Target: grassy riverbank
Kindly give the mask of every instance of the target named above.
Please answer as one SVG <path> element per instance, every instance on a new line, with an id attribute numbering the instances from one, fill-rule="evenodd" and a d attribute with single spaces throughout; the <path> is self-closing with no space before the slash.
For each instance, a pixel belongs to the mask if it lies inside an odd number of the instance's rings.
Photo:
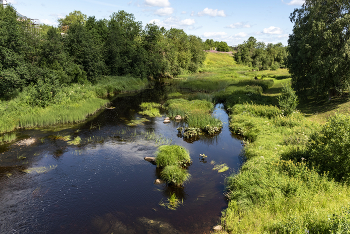
<path id="1" fill-rule="evenodd" d="M 186 77 L 176 86 L 189 98 L 194 95 L 189 92 L 200 92 L 211 96 L 215 102 L 223 102 L 230 115 L 230 127 L 231 131 L 242 136 L 245 140 L 244 152 L 246 161 L 239 172 L 230 176 L 226 179 L 227 195 L 229 202 L 228 208 L 223 212 L 221 224 L 224 228 L 224 233 L 342 233 L 349 230 L 350 218 L 350 189 L 348 185 L 343 183 L 334 181 L 329 175 L 333 173 L 322 172 L 311 166 L 312 162 L 308 161 L 306 152 L 310 146 L 310 138 L 314 133 L 318 134 L 329 116 L 333 116 L 335 112 L 348 113 L 349 102 L 335 99 L 329 102 L 302 103 L 297 107 L 301 110 L 285 116 L 283 110 L 278 108 L 278 98 L 284 85 L 290 83 L 290 76 L 287 70 L 281 69 L 274 71 L 253 71 L 247 67 L 236 65 L 231 57 L 226 54 L 208 54 L 202 74 Z"/>
<path id="2" fill-rule="evenodd" d="M 88 116 L 93 114 L 109 103 L 108 97 L 113 97 L 116 93 L 137 91 L 144 89 L 148 84 L 149 81 L 131 77 L 126 76 L 122 77 L 103 77 L 95 84 L 76 84 L 60 87 L 55 94 L 50 93 L 47 98 L 49 105 L 43 106 L 33 104 L 35 95 L 38 95 L 38 91 L 28 87 L 14 98 L 6 101 L 4 100 L 0 101 L 0 133 L 11 131 L 18 128 L 28 128 L 46 126 L 58 124 L 76 123 L 85 120 Z M 40 95 L 46 95 L 44 90 Z"/>

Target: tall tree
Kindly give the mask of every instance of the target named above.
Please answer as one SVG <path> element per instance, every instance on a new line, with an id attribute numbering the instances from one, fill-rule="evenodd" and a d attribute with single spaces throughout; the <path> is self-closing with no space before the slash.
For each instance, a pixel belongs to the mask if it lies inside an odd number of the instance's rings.
<path id="1" fill-rule="evenodd" d="M 350 17 L 349 13 L 350 7 L 350 2 L 347 0 L 306 0 L 302 7 L 296 10 L 291 14 L 290 19 L 294 24 L 293 31 L 288 40 L 289 48 L 288 67 L 292 75 L 292 80 L 293 88 L 297 91 L 298 95 L 304 96 L 325 94 L 331 90 L 335 90 L 339 93 L 349 89 L 350 79 Z"/>

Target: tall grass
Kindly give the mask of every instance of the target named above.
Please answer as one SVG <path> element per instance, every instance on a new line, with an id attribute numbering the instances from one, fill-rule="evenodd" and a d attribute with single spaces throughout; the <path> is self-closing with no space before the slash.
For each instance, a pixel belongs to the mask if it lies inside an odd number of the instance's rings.
<path id="1" fill-rule="evenodd" d="M 30 90 L 25 90 L 17 97 L 8 101 L 0 101 L 0 132 L 8 132 L 18 128 L 29 128 L 39 126 L 45 126 L 58 124 L 73 123 L 85 120 L 87 116 L 94 114 L 98 110 L 107 104 L 109 100 L 101 98 L 112 96 L 119 92 L 135 91 L 145 88 L 148 83 L 147 80 L 143 80 L 138 78 L 126 77 L 102 77 L 96 85 L 88 84 L 83 85 L 75 84 L 68 86 L 57 88 L 57 92 L 51 102 L 51 104 L 45 107 L 33 106 L 30 94 Z"/>
<path id="2" fill-rule="evenodd" d="M 188 150 L 181 146 L 175 145 L 164 145 L 159 147 L 157 152 L 156 153 L 156 163 L 158 167 L 165 167 L 170 165 L 174 165 L 182 167 L 186 167 L 190 165 L 192 161 L 190 156 Z"/>

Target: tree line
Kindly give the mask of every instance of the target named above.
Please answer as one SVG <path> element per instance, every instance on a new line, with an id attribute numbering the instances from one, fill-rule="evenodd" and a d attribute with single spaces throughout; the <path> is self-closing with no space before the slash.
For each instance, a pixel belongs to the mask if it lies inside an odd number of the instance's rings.
<path id="1" fill-rule="evenodd" d="M 215 41 L 212 39 L 207 39 L 204 43 L 204 49 L 207 50 L 214 50 L 224 52 L 228 52 L 230 51 L 230 47 L 228 46 L 227 42 L 221 41 Z"/>
<path id="2" fill-rule="evenodd" d="M 120 11 L 112 14 L 109 19 L 96 20 L 94 16 L 88 17 L 79 11 L 74 11 L 59 21 L 59 27 L 52 27 L 42 26 L 44 33 L 36 34 L 28 30 L 29 21 L 19 18 L 14 8 L 10 6 L 4 7 L 0 5 L 0 98 L 10 98 L 28 86 L 33 86 L 37 89 L 46 90 L 47 95 L 51 95 L 58 86 L 74 83 L 96 82 L 100 76 L 116 76 L 129 75 L 141 78 L 149 78 L 172 77 L 180 74 L 197 72 L 205 59 L 205 54 L 202 40 L 198 37 L 186 34 L 183 30 L 174 28 L 167 30 L 154 24 L 148 24 L 143 28 L 142 23 L 135 20 L 134 16 L 124 11 Z"/>
<path id="3" fill-rule="evenodd" d="M 258 70 L 266 70 L 270 69 L 275 70 L 279 68 L 285 68 L 287 60 L 287 48 L 280 43 L 274 44 L 270 43 L 266 45 L 264 42 L 258 42 L 254 37 L 250 37 L 248 40 L 241 44 L 237 46 L 237 51 L 234 55 L 235 61 L 239 64 L 243 64 L 257 69 Z"/>

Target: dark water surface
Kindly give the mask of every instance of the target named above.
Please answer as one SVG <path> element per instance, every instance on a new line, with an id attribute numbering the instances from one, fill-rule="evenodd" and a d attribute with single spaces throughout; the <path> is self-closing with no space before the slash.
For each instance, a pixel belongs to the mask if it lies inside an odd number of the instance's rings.
<path id="1" fill-rule="evenodd" d="M 86 122 L 69 128 L 26 130 L 17 132 L 18 140 L 33 137 L 37 141 L 31 145 L 2 145 L 0 149 L 0 233 L 209 233 L 211 229 L 220 219 L 221 211 L 228 206 L 224 196 L 224 177 L 238 170 L 242 163 L 240 155 L 242 147 L 241 142 L 232 135 L 228 128 L 228 117 L 222 105 L 217 105 L 213 114 L 225 122 L 222 131 L 214 137 L 201 136 L 194 141 L 185 141 L 177 135 L 176 128 L 183 123 L 175 123 L 163 124 L 164 117 L 150 118 L 143 125 L 127 126 L 128 121 L 144 117 L 137 114 L 139 104 L 144 101 L 164 102 L 166 98 L 165 94 L 158 90 L 147 90 L 140 94 L 116 98 L 111 105 L 117 108 L 104 110 Z M 189 150 L 193 163 L 188 169 L 192 179 L 182 188 L 173 188 L 163 184 L 157 185 L 153 182 L 159 177 L 159 170 L 153 165 L 142 158 L 154 155 L 158 146 L 169 142 L 183 146 Z M 184 203 L 175 210 L 170 210 L 158 204 L 166 201 L 173 192 Z M 58 139 L 57 135 L 75 137 L 79 136 L 82 140 L 80 146 L 70 145 L 62 139 Z M 223 173 L 213 170 L 214 165 L 226 163 L 231 169 Z M 199 154 L 207 154 L 206 160 L 200 160 Z"/>

